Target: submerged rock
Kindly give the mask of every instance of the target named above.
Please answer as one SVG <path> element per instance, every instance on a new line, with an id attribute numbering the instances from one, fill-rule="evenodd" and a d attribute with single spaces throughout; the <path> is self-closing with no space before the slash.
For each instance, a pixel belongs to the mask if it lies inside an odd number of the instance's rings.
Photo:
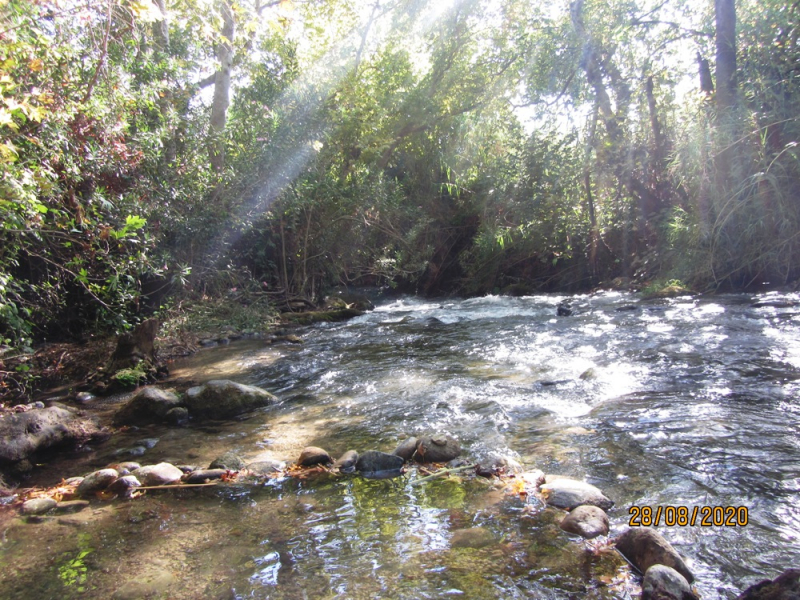
<path id="1" fill-rule="evenodd" d="M 609 509 L 615 504 L 596 487 L 588 483 L 567 478 L 559 478 L 545 483 L 540 488 L 549 505 L 568 510 L 572 510 L 581 505 L 593 505 L 605 510 Z"/>
<path id="2" fill-rule="evenodd" d="M 609 521 L 608 517 L 604 511 L 598 507 L 590 505 L 581 505 L 572 510 L 561 522 L 560 526 L 562 530 L 579 535 L 587 539 L 591 539 L 601 535 L 607 535 L 609 531 Z"/>
<path id="3" fill-rule="evenodd" d="M 410 437 L 397 446 L 397 447 L 392 454 L 401 457 L 405 461 L 410 461 L 416 451 L 419 440 L 415 437 Z"/>
<path id="4" fill-rule="evenodd" d="M 84 498 L 93 496 L 97 493 L 103 491 L 118 479 L 119 473 L 114 469 L 107 468 L 96 471 L 86 476 L 77 487 L 76 491 L 77 495 Z"/>
<path id="5" fill-rule="evenodd" d="M 90 506 L 90 502 L 86 500 L 71 500 L 67 501 L 62 501 L 57 504 L 55 511 L 60 514 L 71 514 L 79 512 Z"/>
<path id="6" fill-rule="evenodd" d="M 280 472 L 285 468 L 285 464 L 279 461 L 273 460 L 261 460 L 248 464 L 246 467 L 250 474 L 257 477 L 263 477 L 271 474 Z"/>
<path id="7" fill-rule="evenodd" d="M 164 421 L 168 412 L 181 404 L 178 396 L 171 392 L 154 387 L 145 387 L 135 395 L 115 413 L 113 420 L 115 425 L 124 425 L 158 423 Z"/>
<path id="8" fill-rule="evenodd" d="M 400 474 L 404 461 L 401 457 L 395 455 L 373 450 L 369 450 L 361 454 L 358 458 L 355 467 L 361 474 L 367 477 L 372 476 L 377 478 L 384 474 L 388 476 L 392 473 Z"/>
<path id="9" fill-rule="evenodd" d="M 493 533 L 489 530 L 483 527 L 473 527 L 475 528 L 458 529 L 453 531 L 450 543 L 451 547 L 458 548 L 473 548 L 477 549 L 492 545 L 497 542 Z"/>
<path id="10" fill-rule="evenodd" d="M 297 461 L 298 465 L 306 467 L 322 464 L 329 464 L 333 461 L 328 452 L 320 448 L 311 446 L 304 448 Z"/>
<path id="11" fill-rule="evenodd" d="M 351 473 L 355 471 L 359 456 L 357 452 L 353 450 L 350 450 L 346 452 L 338 459 L 334 462 L 333 467 L 344 473 Z"/>
<path id="12" fill-rule="evenodd" d="M 246 463 L 239 455 L 232 451 L 228 451 L 210 463 L 208 469 L 217 469 L 238 471 L 244 468 Z"/>
<path id="13" fill-rule="evenodd" d="M 414 457 L 417 462 L 426 463 L 446 463 L 460 456 L 461 452 L 461 447 L 457 440 L 447 435 L 441 434 L 437 434 L 432 436 L 426 436 L 419 439 Z"/>
<path id="14" fill-rule="evenodd" d="M 144 486 L 150 486 L 169 485 L 180 481 L 183 475 L 182 471 L 170 463 L 163 462 L 158 464 L 144 466 L 132 472 L 132 475 L 141 481 Z"/>
<path id="15" fill-rule="evenodd" d="M 641 600 L 697 600 L 697 596 L 692 591 L 690 586 L 685 577 L 672 568 L 661 564 L 657 564 L 648 568 L 643 578 Z"/>
<path id="16" fill-rule="evenodd" d="M 638 527 L 626 530 L 616 541 L 616 548 L 638 569 L 644 573 L 652 566 L 658 564 L 670 567 L 679 573 L 691 584 L 694 580 L 694 576 L 686 565 L 683 559 L 667 540 L 654 529 L 647 527 Z"/>
<path id="17" fill-rule="evenodd" d="M 191 388 L 187 391 L 184 403 L 192 418 L 225 419 L 236 416 L 267 406 L 277 403 L 277 398 L 267 391 L 257 387 L 240 384 L 229 380 L 212 380 L 203 385 Z"/>
<path id="18" fill-rule="evenodd" d="M 765 580 L 747 588 L 736 600 L 797 600 L 800 596 L 800 569 L 789 569 L 773 580 Z"/>

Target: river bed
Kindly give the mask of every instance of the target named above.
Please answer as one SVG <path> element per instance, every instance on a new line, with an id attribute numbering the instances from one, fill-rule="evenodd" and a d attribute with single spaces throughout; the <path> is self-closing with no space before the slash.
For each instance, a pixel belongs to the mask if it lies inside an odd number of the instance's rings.
<path id="1" fill-rule="evenodd" d="M 74 476 L 122 459 L 204 465 L 230 449 L 251 461 L 264 457 L 291 462 L 306 445 L 322 446 L 336 456 L 349 449 L 391 451 L 402 440 L 431 430 L 459 438 L 469 460 L 507 463 L 509 470 L 536 468 L 594 483 L 617 504 L 609 512 L 614 532 L 627 527 L 631 506 L 746 507 L 746 527 L 659 526 L 659 530 L 688 560 L 703 598 L 731 600 L 748 585 L 800 564 L 800 312 L 798 295 L 729 295 L 644 301 L 634 294 L 609 292 L 588 296 L 494 297 L 433 301 L 407 297 L 385 300 L 373 311 L 347 322 L 299 329 L 303 345 L 277 347 L 255 339 L 204 350 L 172 367 L 173 383 L 225 378 L 263 387 L 277 395 L 282 403 L 239 420 L 181 428 L 153 427 L 120 433 L 104 446 L 50 467 Z M 0 598 L 445 598 L 626 598 L 636 593 L 636 580 L 617 554 L 560 531 L 555 514 L 487 479 L 464 476 L 413 486 L 408 478 L 382 481 L 324 475 L 303 480 L 284 478 L 257 485 L 233 484 L 218 488 L 151 493 L 132 501 L 97 502 L 82 512 L 31 523 L 5 518 L 0 549 Z M 557 304 L 569 300 L 573 316 L 556 317 Z M 111 413 L 122 401 L 116 398 L 96 407 Z"/>

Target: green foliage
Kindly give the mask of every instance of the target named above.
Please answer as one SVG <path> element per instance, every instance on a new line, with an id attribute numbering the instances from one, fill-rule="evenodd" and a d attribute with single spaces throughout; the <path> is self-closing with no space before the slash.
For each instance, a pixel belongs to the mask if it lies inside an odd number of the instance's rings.
<path id="1" fill-rule="evenodd" d="M 88 568 L 85 560 L 94 552 L 94 548 L 90 547 L 88 535 L 81 533 L 78 537 L 78 550 L 77 554 L 70 558 L 68 555 L 58 568 L 58 575 L 61 582 L 65 587 L 78 593 L 85 593 L 87 590 L 86 585 L 88 574 Z"/>
<path id="2" fill-rule="evenodd" d="M 224 298 L 234 288 L 282 302 L 297 296 L 319 298 L 329 286 L 354 283 L 397 286 L 423 293 L 483 293 L 516 284 L 544 289 L 587 287 L 622 274 L 653 282 L 677 278 L 697 288 L 788 282 L 798 277 L 800 213 L 794 192 L 799 182 L 798 6 L 776 0 L 739 2 L 739 107 L 729 115 L 715 115 L 711 96 L 678 93 L 696 78 L 695 54 L 713 59 L 714 25 L 711 8 L 686 1 L 582 0 L 563 7 L 529 0 L 469 0 L 448 4 L 410 0 L 368 6 L 347 0 L 271 4 L 234 1 L 235 39 L 222 40 L 220 14 L 199 0 L 170 5 L 164 16 L 150 3 L 123 0 L 75 5 L 5 0 L 0 23 L 0 336 L 5 344 L 22 345 L 46 338 L 80 336 L 88 329 L 124 330 L 144 317 L 151 299 L 143 283 L 156 280 L 193 298 Z M 216 46 L 223 40 L 233 47 L 232 98 L 224 131 L 210 133 L 209 104 L 202 86 L 216 67 Z M 225 149 L 225 169 L 210 168 L 209 147 Z"/>

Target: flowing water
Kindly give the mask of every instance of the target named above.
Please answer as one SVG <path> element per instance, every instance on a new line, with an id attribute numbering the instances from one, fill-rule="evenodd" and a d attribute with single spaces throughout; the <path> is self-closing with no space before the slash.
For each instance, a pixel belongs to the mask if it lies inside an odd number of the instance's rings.
<path id="1" fill-rule="evenodd" d="M 643 301 L 633 294 L 607 293 L 569 298 L 575 315 L 556 318 L 559 296 L 430 301 L 412 298 L 388 299 L 374 311 L 345 323 L 302 328 L 303 345 L 278 347 L 251 340 L 203 351 L 172 369 L 177 379 L 230 378 L 275 392 L 282 403 L 238 421 L 173 429 L 154 427 L 121 433 L 91 454 L 73 457 L 61 468 L 86 471 L 140 453 L 139 462 L 207 463 L 229 449 L 251 460 L 266 457 L 292 461 L 305 445 L 318 445 L 337 455 L 349 449 L 390 451 L 408 436 L 434 430 L 458 437 L 469 460 L 504 461 L 512 468 L 536 469 L 589 481 L 616 502 L 610 514 L 614 532 L 627 527 L 631 506 L 746 507 L 747 526 L 658 526 L 659 531 L 687 558 L 703 598 L 733 599 L 745 586 L 800 564 L 800 311 L 798 295 L 724 296 Z M 156 492 L 132 501 L 97 502 L 83 512 L 32 523 L 6 518 L 0 552 L 0 598 L 142 597 L 173 598 L 627 598 L 636 592 L 635 578 L 617 555 L 560 531 L 559 512 L 514 494 L 491 480 L 464 475 L 412 486 L 409 478 L 372 481 L 356 476 L 322 475 L 305 479 L 285 478 L 258 485 L 232 483 L 218 488 Z"/>

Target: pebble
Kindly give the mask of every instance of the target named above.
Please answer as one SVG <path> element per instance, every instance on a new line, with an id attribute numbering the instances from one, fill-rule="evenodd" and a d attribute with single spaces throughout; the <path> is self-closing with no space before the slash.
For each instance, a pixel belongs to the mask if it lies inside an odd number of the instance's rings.
<path id="1" fill-rule="evenodd" d="M 562 530 L 579 535 L 587 539 L 591 539 L 603 535 L 607 535 L 609 531 L 609 521 L 608 517 L 604 511 L 596 506 L 588 505 L 581 505 L 572 510 L 561 522 L 560 526 Z"/>
<path id="2" fill-rule="evenodd" d="M 93 496 L 97 493 L 103 491 L 119 478 L 119 473 L 114 469 L 107 468 L 96 471 L 86 476 L 78 486 L 76 491 L 77 495 L 84 498 Z"/>
<path id="3" fill-rule="evenodd" d="M 322 464 L 328 464 L 333 461 L 327 451 L 318 447 L 306 447 L 301 453 L 297 461 L 298 465 L 306 467 Z"/>
<path id="4" fill-rule="evenodd" d="M 133 475 L 146 486 L 170 485 L 179 481 L 183 475 L 182 471 L 170 463 L 163 462 L 156 465 L 152 465 L 144 466 L 132 472 Z"/>
<path id="5" fill-rule="evenodd" d="M 549 505 L 568 510 L 572 510 L 581 505 L 593 505 L 605 510 L 609 509 L 615 504 L 596 487 L 585 482 L 566 478 L 558 478 L 546 481 L 540 488 Z"/>
<path id="6" fill-rule="evenodd" d="M 185 475 L 182 482 L 189 484 L 202 484 L 210 481 L 219 479 L 229 471 L 225 469 L 199 469 Z"/>

